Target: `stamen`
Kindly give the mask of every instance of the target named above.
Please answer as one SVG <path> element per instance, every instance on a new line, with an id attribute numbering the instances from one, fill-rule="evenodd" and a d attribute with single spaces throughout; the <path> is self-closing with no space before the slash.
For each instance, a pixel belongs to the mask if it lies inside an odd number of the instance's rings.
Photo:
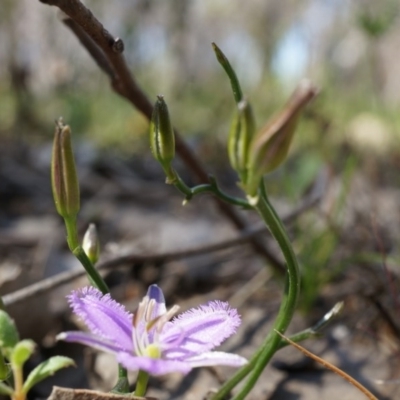
<path id="1" fill-rule="evenodd" d="M 147 305 L 145 317 L 145 321 L 148 322 L 150 322 L 152 317 L 153 311 L 156 304 L 155 300 L 154 299 L 150 299 Z"/>
<path id="2" fill-rule="evenodd" d="M 163 315 L 162 315 L 157 324 L 156 329 L 157 333 L 161 333 L 166 323 L 167 322 L 179 311 L 180 307 L 181 306 L 175 305 L 174 306 Z"/>
<path id="3" fill-rule="evenodd" d="M 140 321 L 142 320 L 148 305 L 149 300 L 148 296 L 145 296 L 139 304 L 136 313 L 134 314 L 133 321 L 133 325 L 136 329 L 138 326 Z"/>
<path id="4" fill-rule="evenodd" d="M 147 331 L 144 331 L 141 338 L 142 340 L 143 349 L 146 349 L 150 344 L 149 337 L 147 333 Z"/>
<path id="5" fill-rule="evenodd" d="M 133 344 L 133 347 L 135 355 L 140 355 L 141 353 L 141 349 L 140 344 L 138 338 L 137 331 L 134 327 L 132 337 Z"/>
<path id="6" fill-rule="evenodd" d="M 146 326 L 146 331 L 149 332 L 160 319 L 164 316 L 162 315 L 160 316 L 159 316 L 150 321 Z"/>
<path id="7" fill-rule="evenodd" d="M 180 306 L 178 305 L 174 305 L 171 309 L 167 311 L 165 315 L 166 315 L 166 318 L 167 316 L 169 321 L 180 309 Z"/>
<path id="8" fill-rule="evenodd" d="M 133 321 L 133 327 L 136 328 L 137 328 L 141 319 L 143 313 L 141 305 L 142 305 L 140 302 L 137 310 L 135 314 L 134 312 Z"/>

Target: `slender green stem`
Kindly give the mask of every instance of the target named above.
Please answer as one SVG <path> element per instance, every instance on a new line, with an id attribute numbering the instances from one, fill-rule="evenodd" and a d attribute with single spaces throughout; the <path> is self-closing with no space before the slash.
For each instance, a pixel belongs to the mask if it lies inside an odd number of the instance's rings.
<path id="1" fill-rule="evenodd" d="M 222 386 L 220 390 L 211 400 L 217 400 L 222 399 L 238 384 L 251 372 L 255 365 L 263 349 L 261 348 L 255 352 L 248 364 L 247 364 L 235 373 L 233 377 Z M 298 343 L 307 339 L 315 337 L 319 335 L 319 332 L 315 331 L 313 327 L 302 331 L 295 334 L 289 337 L 290 340 L 296 343 Z M 279 350 L 291 344 L 282 338 L 277 350 Z M 264 344 L 271 339 L 269 335 Z"/>
<path id="2" fill-rule="evenodd" d="M 109 293 L 109 289 L 107 285 L 101 276 L 98 271 L 93 265 L 80 245 L 75 248 L 72 252 L 81 263 L 85 269 L 91 282 L 93 286 L 97 287 L 103 294 Z"/>
<path id="3" fill-rule="evenodd" d="M 67 242 L 69 247 L 72 253 L 78 246 L 79 248 L 80 244 L 78 237 L 76 226 L 76 217 L 74 218 L 64 218 L 64 221 L 67 233 Z"/>
<path id="4" fill-rule="evenodd" d="M 176 171 L 171 167 L 169 170 L 164 170 L 167 176 L 167 183 L 175 186 L 181 193 L 185 195 L 185 199 L 188 201 L 191 199 L 192 195 L 192 191 L 190 187 L 185 184 L 185 183 L 180 177 Z"/>
<path id="5" fill-rule="evenodd" d="M 67 239 L 68 245 L 71 251 L 81 263 L 85 270 L 92 284 L 96 287 L 104 294 L 109 293 L 109 289 L 101 276 L 90 260 L 87 256 L 80 244 L 79 241 L 76 228 L 76 219 L 66 218 L 64 219 L 67 232 Z"/>
<path id="6" fill-rule="evenodd" d="M 260 353 L 245 385 L 234 399 L 239 400 L 243 400 L 254 386 L 260 375 L 271 358 L 279 348 L 281 342 L 281 338 L 276 331 L 284 334 L 293 316 L 297 302 L 300 289 L 300 277 L 298 263 L 289 239 L 283 226 L 273 207 L 270 203 L 263 189 L 259 201 L 255 207 L 269 228 L 272 234 L 277 241 L 284 255 L 288 271 L 287 280 L 287 285 L 278 314 L 273 327 Z"/>
<path id="7" fill-rule="evenodd" d="M 311 327 L 304 330 L 293 335 L 289 337 L 290 341 L 297 343 L 304 340 L 315 337 L 320 336 L 320 331 L 324 328 L 336 317 L 340 314 L 343 308 L 344 304 L 343 302 L 337 302 L 331 310 L 326 313 L 318 322 Z M 280 349 L 289 345 L 290 344 L 286 339 L 282 339 L 278 349 Z"/>
<path id="8" fill-rule="evenodd" d="M 236 374 L 222 386 L 218 393 L 212 397 L 212 400 L 221 400 L 247 375 L 249 375 L 248 381 L 234 399 L 239 400 L 244 399 L 253 387 L 260 375 L 271 358 L 281 345 L 281 339 L 275 330 L 284 333 L 288 326 L 293 316 L 300 288 L 300 280 L 298 264 L 286 232 L 278 216 L 269 201 L 265 192 L 262 187 L 260 198 L 254 207 L 261 216 L 279 245 L 284 255 L 288 269 L 287 282 L 286 288 L 278 314 L 273 327 L 260 349 L 253 356 L 249 363 L 236 372 Z"/>
<path id="9" fill-rule="evenodd" d="M 193 197 L 199 194 L 204 193 L 213 193 L 219 198 L 228 203 L 241 207 L 245 209 L 253 209 L 253 207 L 249 204 L 247 200 L 234 197 L 227 194 L 222 191 L 218 186 L 216 179 L 212 176 L 209 177 L 210 183 L 198 185 L 192 188 L 186 185 L 184 181 L 180 177 L 174 169 L 170 168 L 169 170 L 165 170 L 167 177 L 167 182 L 175 186 L 179 191 L 185 195 L 185 201 L 189 201 Z"/>
<path id="10" fill-rule="evenodd" d="M 142 370 L 139 370 L 136 386 L 134 394 L 136 396 L 144 396 L 146 393 L 149 377 L 149 374 L 146 372 Z"/>
<path id="11" fill-rule="evenodd" d="M 316 337 L 321 335 L 320 333 L 316 331 L 312 328 L 308 328 L 295 334 L 289 337 L 290 340 L 295 343 L 298 343 L 305 340 Z M 291 344 L 287 341 L 283 339 L 282 338 L 279 344 L 278 349 L 281 349 Z"/>
<path id="12" fill-rule="evenodd" d="M 252 209 L 252 207 L 246 200 L 238 198 L 228 195 L 220 190 L 218 186 L 214 186 L 213 184 L 203 184 L 192 188 L 191 191 L 192 196 L 194 196 L 201 193 L 205 193 L 209 192 L 214 194 L 221 199 L 226 202 L 246 209 Z"/>
<path id="13" fill-rule="evenodd" d="M 95 267 L 86 254 L 81 245 L 78 238 L 76 226 L 76 218 L 64 218 L 67 234 L 67 242 L 71 251 L 80 262 L 84 268 L 92 285 L 96 287 L 104 294 L 110 293 L 107 285 L 96 268 Z M 119 379 L 114 389 L 115 389 L 122 393 L 127 393 L 129 390 L 129 385 L 127 377 L 127 370 L 119 364 L 118 371 Z"/>

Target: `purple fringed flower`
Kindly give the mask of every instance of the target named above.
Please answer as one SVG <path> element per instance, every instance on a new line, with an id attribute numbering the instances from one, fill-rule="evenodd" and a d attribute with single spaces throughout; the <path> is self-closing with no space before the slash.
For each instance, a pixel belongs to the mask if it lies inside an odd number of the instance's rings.
<path id="1" fill-rule="evenodd" d="M 112 299 L 109 294 L 105 295 L 93 287 L 88 287 L 72 292 L 68 297 L 71 308 L 83 321 L 89 329 L 90 333 L 72 331 L 59 334 L 57 339 L 72 342 L 78 342 L 116 355 L 117 361 L 130 370 L 143 370 L 153 375 L 161 375 L 172 372 L 188 373 L 193 367 L 221 365 L 238 367 L 247 363 L 246 359 L 235 354 L 210 351 L 235 332 L 241 321 L 237 311 L 229 307 L 227 302 L 213 301 L 199 307 L 191 309 L 171 319 L 180 308 L 176 305 L 167 311 L 162 290 L 156 285 L 151 285 L 146 295 L 141 302 L 135 315 L 128 312 L 123 306 Z"/>

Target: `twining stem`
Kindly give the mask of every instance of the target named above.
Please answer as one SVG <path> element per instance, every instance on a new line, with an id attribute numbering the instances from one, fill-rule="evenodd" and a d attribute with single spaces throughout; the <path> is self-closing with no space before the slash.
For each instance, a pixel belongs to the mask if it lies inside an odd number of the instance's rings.
<path id="1" fill-rule="evenodd" d="M 222 400 L 246 375 L 250 376 L 241 390 L 234 398 L 234 400 L 243 400 L 254 386 L 257 380 L 267 364 L 274 354 L 281 346 L 281 338 L 277 332 L 284 333 L 288 326 L 293 316 L 299 293 L 300 287 L 300 280 L 298 263 L 286 232 L 277 214 L 269 201 L 263 186 L 261 186 L 261 192 L 258 200 L 254 207 L 258 212 L 270 230 L 272 234 L 277 241 L 282 251 L 286 261 L 287 271 L 287 284 L 278 314 L 273 327 L 260 349 L 253 356 L 249 363 L 243 367 L 229 380 L 223 385 L 216 395 L 212 396 L 212 400 Z"/>
<path id="2" fill-rule="evenodd" d="M 249 374 L 254 367 L 262 351 L 260 347 L 252 357 L 248 364 L 247 364 L 239 370 L 236 373 L 231 379 L 224 384 L 220 390 L 212 399 L 213 400 L 221 399 L 225 396 L 240 382 Z M 289 337 L 292 343 L 296 343 L 318 336 L 319 332 L 313 327 L 312 328 L 308 328 Z M 277 350 L 279 350 L 290 345 L 291 344 L 287 341 L 282 338 L 279 344 Z M 270 339 L 268 336 L 264 344 Z"/>
<path id="3" fill-rule="evenodd" d="M 136 386 L 134 394 L 136 396 L 144 396 L 146 393 L 149 377 L 149 374 L 146 372 L 142 370 L 139 370 Z"/>
<path id="4" fill-rule="evenodd" d="M 216 180 L 213 176 L 209 176 L 210 183 L 205 184 L 201 184 L 192 188 L 186 185 L 186 184 L 180 177 L 173 168 L 169 168 L 171 169 L 165 170 L 167 177 L 167 183 L 175 186 L 181 193 L 185 195 L 185 201 L 189 201 L 193 197 L 199 194 L 204 193 L 212 193 L 222 200 L 230 204 L 238 206 L 244 209 L 252 209 L 253 207 L 244 199 L 237 198 L 229 195 L 221 191 L 217 184 Z"/>
<path id="5" fill-rule="evenodd" d="M 287 275 L 287 285 L 278 314 L 273 327 L 260 353 L 245 385 L 234 399 L 239 400 L 243 400 L 253 387 L 267 364 L 274 354 L 279 348 L 281 342 L 281 338 L 278 333 L 284 333 L 292 319 L 297 302 L 300 289 L 300 277 L 298 263 L 289 239 L 283 226 L 276 212 L 270 203 L 263 187 L 262 187 L 260 199 L 255 207 L 277 241 L 285 257 L 288 274 Z"/>

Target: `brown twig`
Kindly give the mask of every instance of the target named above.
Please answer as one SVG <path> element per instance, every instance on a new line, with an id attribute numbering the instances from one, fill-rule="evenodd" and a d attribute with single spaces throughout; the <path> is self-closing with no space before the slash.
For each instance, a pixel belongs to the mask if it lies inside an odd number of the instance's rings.
<path id="1" fill-rule="evenodd" d="M 38 0 L 43 3 L 58 7 L 71 21 L 64 19 L 64 23 L 77 35 L 81 43 L 89 52 L 103 71 L 110 77 L 112 89 L 127 100 L 150 120 L 153 109 L 152 104 L 136 82 L 128 67 L 123 54 L 124 47 L 121 38 L 114 38 L 96 18 L 90 10 L 82 4 L 80 0 Z M 193 173 L 199 182 L 208 182 L 208 175 L 201 163 L 180 136 L 179 132 L 175 129 L 176 141 L 176 150 L 182 160 Z M 256 236 L 250 239 L 254 249 L 268 260 L 277 273 L 285 273 L 285 267 L 275 255 L 270 252 Z M 236 211 L 233 207 L 215 198 L 218 206 L 222 213 L 226 215 L 239 230 L 245 230 L 247 225 L 245 221 Z M 98 47 L 96 51 L 94 45 Z"/>
<path id="2" fill-rule="evenodd" d="M 117 257 L 98 263 L 96 267 L 100 270 L 104 270 L 116 267 L 125 264 L 133 265 L 147 263 L 162 263 L 174 260 L 191 257 L 201 254 L 215 252 L 236 246 L 245 244 L 258 235 L 268 233 L 267 227 L 263 226 L 248 231 L 233 239 L 222 241 L 216 244 L 205 245 L 180 251 L 146 255 L 129 254 Z M 5 305 L 6 306 L 20 302 L 30 297 L 41 294 L 74 280 L 82 276 L 86 273 L 83 269 L 63 272 L 6 295 L 2 297 Z M 296 217 L 316 204 L 320 200 L 317 198 L 311 198 L 303 202 L 305 203 L 282 219 L 287 223 L 293 221 Z"/>

